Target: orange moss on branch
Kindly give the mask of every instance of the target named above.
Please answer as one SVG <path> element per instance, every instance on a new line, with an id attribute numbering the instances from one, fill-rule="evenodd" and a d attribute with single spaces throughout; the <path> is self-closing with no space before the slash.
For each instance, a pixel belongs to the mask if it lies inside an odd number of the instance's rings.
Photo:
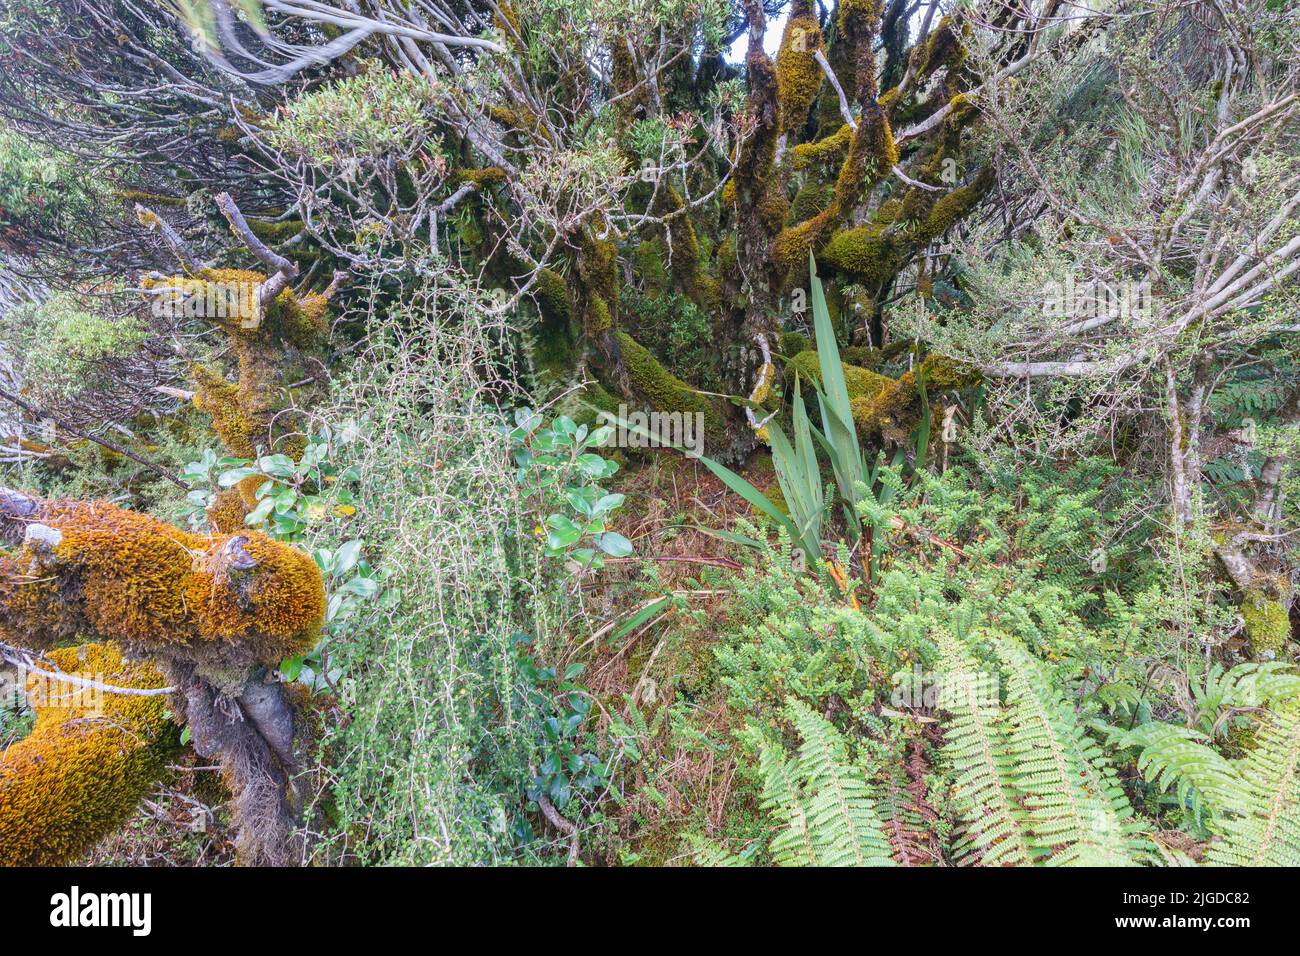
<path id="1" fill-rule="evenodd" d="M 234 534 L 246 530 L 245 518 L 251 509 L 249 504 L 244 499 L 238 487 L 218 490 L 212 504 L 207 511 L 208 522 L 214 530 L 222 534 Z"/>
<path id="2" fill-rule="evenodd" d="M 312 648 L 325 618 L 325 593 L 320 571 L 309 556 L 258 532 L 207 537 L 186 533 L 152 518 L 102 502 L 48 501 L 24 497 L 35 509 L 18 518 L 0 515 L 6 538 L 14 542 L 28 532 L 20 550 L 12 556 L 0 555 L 0 640 L 41 650 L 88 633 L 159 653 L 184 647 L 188 653 L 216 646 L 225 662 L 239 659 L 269 664 Z M 45 527 L 41 535 L 30 534 L 33 522 Z"/>
<path id="3" fill-rule="evenodd" d="M 176 313 L 205 320 L 226 333 L 237 362 L 237 379 L 232 382 L 218 368 L 195 364 L 191 370 L 196 383 L 193 405 L 211 418 L 214 431 L 230 455 L 250 460 L 270 450 L 298 459 L 307 446 L 303 420 L 293 409 L 295 388 L 321 389 L 326 368 L 320 354 L 327 329 L 328 294 L 311 293 L 299 295 L 286 287 L 262 313 L 257 306 L 257 289 L 268 279 L 264 274 L 248 270 L 207 268 L 191 276 L 155 276 L 143 278 L 141 286 L 159 298 L 160 304 Z M 230 528 L 230 514 L 209 516 L 216 528 Z M 244 502 L 250 508 L 255 504 L 252 489 L 242 489 Z"/>
<path id="4" fill-rule="evenodd" d="M 885 385 L 873 394 L 851 399 L 850 405 L 855 423 L 864 435 L 878 434 L 895 443 L 905 443 L 918 422 L 921 410 L 920 394 L 917 380 L 918 368 L 924 371 L 926 388 L 932 395 L 942 390 L 963 387 L 973 383 L 977 377 L 974 371 L 939 355 L 930 354 L 916 367 L 895 379 L 888 379 Z"/>
<path id="5" fill-rule="evenodd" d="M 167 717 L 166 696 L 127 696 L 74 685 L 52 676 L 31 674 L 26 687 L 37 718 L 31 734 L 0 753 L 0 865 L 70 865 L 81 859 L 98 841 L 121 826 L 166 772 L 168 755 L 178 746 L 178 730 Z M 126 662 L 118 645 L 107 643 L 53 651 L 48 657 L 64 673 L 116 687 L 144 689 L 164 687 L 164 678 L 151 664 Z"/>

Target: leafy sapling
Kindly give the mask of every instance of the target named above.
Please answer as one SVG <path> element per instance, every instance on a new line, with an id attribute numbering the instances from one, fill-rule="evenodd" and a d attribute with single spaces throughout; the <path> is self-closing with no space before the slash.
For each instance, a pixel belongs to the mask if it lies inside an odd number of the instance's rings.
<path id="1" fill-rule="evenodd" d="M 613 430 L 607 425 L 592 430 L 562 415 L 544 428 L 542 417 L 532 409 L 522 408 L 515 412 L 515 427 L 508 431 L 518 469 L 517 479 L 538 515 L 550 512 L 537 527 L 538 537 L 545 535 L 545 548 L 549 556 L 563 558 L 577 572 L 603 569 L 606 555 L 621 559 L 634 551 L 628 538 L 610 529 L 610 517 L 625 502 L 622 494 L 608 492 L 598 484 L 617 473 L 618 464 L 592 451 L 607 442 Z"/>

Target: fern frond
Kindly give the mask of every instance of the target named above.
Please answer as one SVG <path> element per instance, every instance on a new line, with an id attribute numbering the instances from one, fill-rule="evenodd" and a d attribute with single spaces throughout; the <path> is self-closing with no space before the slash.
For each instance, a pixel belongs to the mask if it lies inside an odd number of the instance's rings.
<path id="1" fill-rule="evenodd" d="M 977 672 L 951 642 L 943 648 L 945 669 L 939 690 L 938 707 L 951 715 L 944 726 L 943 753 L 952 774 L 962 827 L 961 834 L 952 850 L 960 863 L 996 866 L 1023 866 L 1032 864 L 1032 855 L 1022 830 L 1025 813 L 1016 803 L 1012 781 L 1014 770 L 1006 746 L 1002 713 L 992 675 Z"/>
<path id="2" fill-rule="evenodd" d="M 876 784 L 877 806 L 894 861 L 901 866 L 924 866 L 938 863 L 942 856 L 936 832 L 939 816 L 926 800 L 924 776 L 929 767 L 924 755 L 926 745 L 924 739 L 914 739 L 909 742 L 911 757 L 886 771 L 885 781 Z"/>
<path id="3" fill-rule="evenodd" d="M 816 853 L 809 830 L 807 817 L 801 800 L 798 765 L 796 760 L 786 758 L 785 751 L 772 742 L 765 740 L 760 751 L 760 770 L 764 778 L 763 805 L 782 826 L 781 832 L 772 840 L 771 853 L 778 864 L 789 866 L 817 866 Z"/>
<path id="4" fill-rule="evenodd" d="M 1214 865 L 1300 867 L 1300 706 L 1292 704 L 1264 712 L 1256 746 L 1245 758 L 1237 762 L 1244 785 L 1238 792 L 1236 804 L 1241 814 L 1224 820 L 1218 825 L 1224 837 L 1210 848 L 1208 859 Z"/>
<path id="5" fill-rule="evenodd" d="M 749 859 L 743 855 L 734 854 L 710 840 L 697 834 L 688 834 L 685 839 L 692 852 L 695 864 L 702 867 L 746 867 L 750 865 Z"/>
<path id="6" fill-rule="evenodd" d="M 1133 865 L 1136 861 L 1131 808 L 1116 777 L 1097 744 L 1083 732 L 1070 708 L 1062 705 L 1037 661 L 1006 638 L 993 642 L 1008 681 L 1009 751 L 1015 764 L 1016 786 L 1028 814 L 1028 835 L 1035 851 L 1054 865 Z"/>
<path id="7" fill-rule="evenodd" d="M 1211 739 L 1200 731 L 1177 725 L 1153 722 L 1130 730 L 1113 734 L 1111 740 L 1117 747 L 1140 747 L 1137 765 L 1145 780 L 1162 793 L 1175 786 L 1180 805 L 1189 806 L 1199 817 L 1205 806 L 1217 813 L 1232 805 L 1244 784 L 1231 762 L 1213 748 Z"/>
<path id="8" fill-rule="evenodd" d="M 1234 707 L 1256 707 L 1275 702 L 1300 701 L 1300 675 L 1295 674 L 1295 666 L 1285 660 L 1259 663 L 1244 663 L 1235 666 L 1220 678 L 1215 686 L 1215 698 L 1219 708 Z"/>
<path id="9" fill-rule="evenodd" d="M 788 760 L 771 743 L 762 749 L 759 761 L 765 778 L 764 805 L 785 825 L 770 847 L 774 860 L 781 865 L 860 866 L 889 866 L 895 864 L 863 772 L 849 762 L 845 742 L 833 725 L 796 699 L 789 699 L 784 711 L 802 740 L 796 759 Z"/>

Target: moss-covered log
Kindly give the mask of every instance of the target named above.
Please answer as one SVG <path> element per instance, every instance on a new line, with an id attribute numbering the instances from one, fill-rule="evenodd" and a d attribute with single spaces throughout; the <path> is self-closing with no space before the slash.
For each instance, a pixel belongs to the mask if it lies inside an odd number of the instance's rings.
<path id="1" fill-rule="evenodd" d="M 49 654 L 50 672 L 29 674 L 26 690 L 36 718 L 31 734 L 0 753 L 0 866 L 52 866 L 73 864 L 129 818 L 138 803 L 164 777 L 169 757 L 179 745 L 179 730 L 168 716 L 166 696 L 125 695 L 74 682 L 83 679 L 118 688 L 153 689 L 166 687 L 163 675 L 150 663 L 126 660 L 118 644 L 105 643 L 56 650 Z"/>

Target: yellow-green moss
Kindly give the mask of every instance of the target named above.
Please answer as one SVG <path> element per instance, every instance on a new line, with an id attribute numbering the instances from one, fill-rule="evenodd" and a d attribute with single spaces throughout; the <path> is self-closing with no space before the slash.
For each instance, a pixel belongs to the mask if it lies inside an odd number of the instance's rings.
<path id="1" fill-rule="evenodd" d="M 482 189 L 488 186 L 504 183 L 508 177 L 502 167 L 492 166 L 481 168 L 462 168 L 455 171 L 454 179 L 460 182 L 472 184 Z"/>
<path id="2" fill-rule="evenodd" d="M 665 412 L 703 413 L 706 429 L 721 429 L 723 424 L 721 417 L 715 407 L 686 383 L 674 376 L 647 350 L 626 333 L 621 331 L 615 334 L 630 384 L 635 392 L 646 400 L 650 410 Z"/>
<path id="3" fill-rule="evenodd" d="M 193 398 L 194 406 L 211 418 L 214 431 L 230 453 L 237 457 L 251 459 L 256 457 L 256 442 L 266 436 L 259 436 L 259 428 L 249 420 L 239 403 L 239 388 L 226 381 L 218 372 L 203 365 L 195 365 L 192 372 L 198 387 Z"/>
<path id="4" fill-rule="evenodd" d="M 809 181 L 800 188 L 790 205 L 788 218 L 790 223 L 797 223 L 811 218 L 821 212 L 828 207 L 833 196 L 833 188 L 832 184 Z"/>
<path id="5" fill-rule="evenodd" d="M 893 380 L 888 377 L 864 368 L 841 362 L 846 384 L 846 390 L 851 400 L 858 398 L 873 398 L 891 385 Z M 820 361 L 818 353 L 813 349 L 797 353 L 791 360 L 787 369 L 787 380 L 795 372 L 801 379 L 817 384 L 821 383 Z"/>
<path id="6" fill-rule="evenodd" d="M 781 514 L 789 515 L 789 508 L 779 482 L 773 479 L 762 494 Z M 752 509 L 758 518 L 766 518 L 767 516 L 761 512 L 756 507 Z"/>
<path id="7" fill-rule="evenodd" d="M 131 696 L 93 691 L 31 674 L 27 689 L 37 717 L 31 734 L 0 753 L 0 866 L 51 866 L 76 864 L 98 841 L 121 826 L 166 772 L 168 756 L 178 743 L 177 728 L 168 720 L 164 696 Z M 49 656 L 63 672 L 113 686 L 146 689 L 166 686 L 161 674 L 150 664 L 124 662 L 119 646 L 109 643 L 52 651 Z"/>
<path id="8" fill-rule="evenodd" d="M 919 418 L 920 396 L 917 381 L 917 367 L 894 379 L 871 372 L 876 380 L 883 379 L 885 384 L 872 396 L 853 397 L 850 402 L 855 423 L 864 434 L 878 433 L 895 442 L 905 441 Z M 941 356 L 931 354 L 924 359 L 918 368 L 924 370 L 927 390 L 932 394 L 940 390 L 966 386 L 974 381 L 974 373 L 965 367 Z"/>
<path id="9" fill-rule="evenodd" d="M 802 332 L 786 331 L 781 334 L 779 348 L 779 353 L 785 356 L 793 357 L 812 348 L 812 343 L 809 337 Z"/>
<path id="10" fill-rule="evenodd" d="M 611 38 L 610 49 L 612 72 L 611 77 L 615 94 L 621 94 L 615 104 L 618 114 L 625 122 L 645 114 L 648 92 L 646 83 L 638 85 L 638 71 L 629 48 L 627 35 L 619 31 Z"/>
<path id="11" fill-rule="evenodd" d="M 520 18 L 512 3 L 507 0 L 496 4 L 493 19 L 494 26 L 502 32 L 509 40 L 513 44 L 517 43 L 516 37 L 523 37 Z"/>
<path id="12" fill-rule="evenodd" d="M 664 251 L 661 240 L 656 237 L 640 242 L 631 253 L 634 271 L 645 287 L 648 294 L 653 295 L 660 294 L 668 288 L 669 284 L 668 274 L 663 265 Z"/>
<path id="13" fill-rule="evenodd" d="M 714 314 L 721 310 L 723 302 L 723 295 L 721 285 L 717 279 L 707 273 L 701 272 L 696 276 L 695 285 L 695 301 L 705 313 Z"/>
<path id="14" fill-rule="evenodd" d="M 878 106 L 869 103 L 860 116 L 857 130 L 852 133 L 847 155 L 838 173 L 832 198 L 828 206 L 814 217 L 782 230 L 772 244 L 771 255 L 788 285 L 805 266 L 809 253 L 817 253 L 826 241 L 831 230 L 839 223 L 863 192 L 886 175 L 899 158 L 887 118 Z"/>
<path id="15" fill-rule="evenodd" d="M 755 209 L 756 216 L 766 232 L 775 232 L 786 222 L 790 211 L 790 203 L 783 192 L 773 181 L 764 192 Z"/>
<path id="16" fill-rule="evenodd" d="M 875 222 L 882 224 L 890 224 L 896 220 L 902 209 L 902 201 L 896 198 L 891 198 L 881 203 L 876 210 L 874 218 Z"/>
<path id="17" fill-rule="evenodd" d="M 912 53 L 912 72 L 921 81 L 942 67 L 951 68 L 960 64 L 965 59 L 966 53 L 951 16 L 944 16 L 926 38 Z"/>
<path id="18" fill-rule="evenodd" d="M 123 189 L 125 190 L 112 190 L 113 195 L 124 202 L 175 207 L 183 207 L 186 203 L 185 198 L 169 196 L 161 194 L 138 190 Z"/>
<path id="19" fill-rule="evenodd" d="M 846 153 L 852 140 L 853 130 L 845 123 L 834 133 L 815 142 L 796 145 L 791 150 L 791 164 L 795 170 L 804 170 L 816 165 L 828 164 L 840 160 Z"/>
<path id="20" fill-rule="evenodd" d="M 255 218 L 247 220 L 250 230 L 259 238 L 268 243 L 274 244 L 291 238 L 304 229 L 304 224 L 301 219 L 293 218 L 282 221 L 270 221 Z"/>
<path id="21" fill-rule="evenodd" d="M 1247 591 L 1240 607 L 1253 658 L 1260 659 L 1275 657 L 1282 651 L 1290 635 L 1290 623 L 1286 602 L 1280 599 L 1271 587 L 1261 586 Z"/>
<path id="22" fill-rule="evenodd" d="M 564 278 L 553 269 L 544 268 L 539 272 L 534 288 L 539 307 L 543 317 L 548 323 L 567 328 L 572 318 L 572 306 L 570 296 Z"/>
<path id="23" fill-rule="evenodd" d="M 802 126 L 815 97 L 823 82 L 823 76 L 814 56 L 823 46 L 819 22 L 815 16 L 805 15 L 789 17 L 776 58 L 776 76 L 782 132 L 790 132 Z"/>
<path id="24" fill-rule="evenodd" d="M 605 299 L 598 295 L 593 295 L 589 304 L 585 327 L 586 332 L 589 336 L 596 337 L 612 329 L 612 319 L 609 307 Z"/>
<path id="25" fill-rule="evenodd" d="M 717 261 L 719 269 L 725 274 L 733 270 L 738 263 L 736 242 L 734 234 L 729 233 L 724 237 L 717 250 Z"/>
<path id="26" fill-rule="evenodd" d="M 896 273 L 900 254 L 896 245 L 885 236 L 885 226 L 873 223 L 841 231 L 833 235 L 819 256 L 821 261 L 841 271 L 850 273 L 870 283 L 878 283 L 886 281 Z"/>
<path id="27" fill-rule="evenodd" d="M 238 457 L 253 458 L 264 445 L 296 458 L 305 447 L 297 416 L 280 414 L 289 406 L 288 384 L 302 381 L 313 382 L 321 366 L 307 361 L 307 356 L 321 346 L 327 326 L 328 299 L 322 294 L 310 293 L 300 296 L 285 288 L 260 317 L 243 313 L 252 307 L 254 291 L 267 279 L 262 273 L 236 269 L 203 269 L 194 276 L 176 276 L 145 279 L 141 285 L 157 294 L 173 294 L 178 304 L 187 297 L 201 297 L 200 301 L 219 301 L 218 295 L 239 305 L 236 311 L 201 316 L 226 333 L 239 366 L 238 383 L 228 382 L 218 370 L 196 365 L 192 369 L 197 385 L 194 404 L 212 418 L 213 427 L 229 452 Z"/>

